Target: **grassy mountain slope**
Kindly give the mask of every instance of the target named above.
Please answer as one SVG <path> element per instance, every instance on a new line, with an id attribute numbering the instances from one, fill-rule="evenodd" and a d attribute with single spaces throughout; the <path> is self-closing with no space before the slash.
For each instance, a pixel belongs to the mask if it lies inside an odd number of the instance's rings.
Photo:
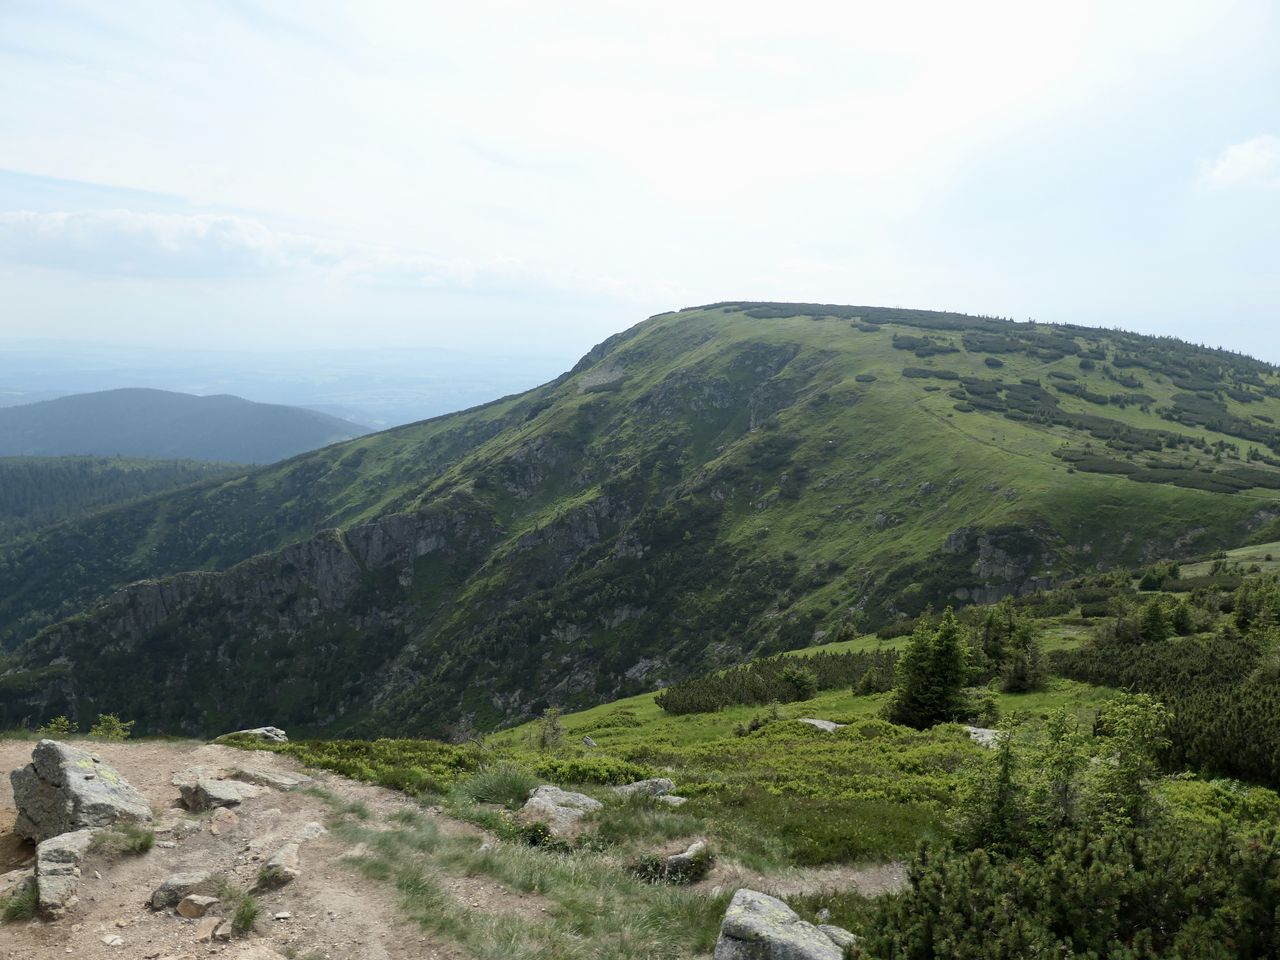
<path id="1" fill-rule="evenodd" d="M 231 467 L 203 461 L 168 461 L 89 457 L 64 457 L 50 458 L 18 457 L 0 459 L 0 539 L 12 538 L 84 513 L 228 473 Z"/>
<path id="2" fill-rule="evenodd" d="M 268 463 L 365 433 L 361 426 L 317 411 L 272 404 L 262 404 L 227 395 L 202 397 L 156 389 L 128 388 L 76 395 L 0 409 L 0 456 L 44 456 L 85 455 L 188 459 L 243 463 Z"/>
<path id="3" fill-rule="evenodd" d="M 1267 534 L 1277 515 L 1280 380 L 1267 364 L 1166 339 L 921 312 L 805 305 L 722 304 L 658 316 L 602 344 L 557 382 L 495 404 L 339 445 L 229 481 L 210 484 L 29 546 L 21 575 L 0 575 L 1 613 L 14 640 L 56 615 L 141 575 L 203 570 L 129 588 L 28 642 L 0 686 L 3 720 L 104 707 L 136 717 L 149 729 L 215 730 L 256 720 L 366 732 L 483 727 L 527 716 L 549 702 L 586 706 L 750 654 L 801 646 L 950 601 L 987 600 L 1047 583 L 1069 572 L 1198 551 Z"/>

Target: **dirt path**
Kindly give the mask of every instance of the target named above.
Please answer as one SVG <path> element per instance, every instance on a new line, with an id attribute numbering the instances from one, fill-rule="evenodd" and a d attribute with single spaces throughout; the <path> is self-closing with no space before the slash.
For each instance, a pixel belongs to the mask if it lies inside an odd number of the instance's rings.
<path id="1" fill-rule="evenodd" d="M 767 893 L 780 898 L 825 892 L 855 891 L 869 897 L 903 889 L 906 884 L 906 865 L 903 861 L 859 866 L 841 865 L 789 869 L 767 875 L 732 863 L 723 863 L 716 866 L 708 877 L 689 888 L 715 895 L 745 887 Z"/>
<path id="2" fill-rule="evenodd" d="M 49 960 L 71 956 L 81 960 L 175 960 L 219 956 L 234 960 L 253 945 L 267 945 L 282 955 L 333 960 L 464 960 L 463 954 L 402 920 L 393 887 L 370 880 L 342 860 L 348 846 L 328 833 L 302 842 L 300 879 L 279 890 L 258 895 L 261 912 L 256 933 L 228 944 L 196 942 L 197 921 L 183 919 L 171 910 L 152 912 L 146 904 L 151 891 L 170 874 L 196 870 L 219 871 L 243 887 L 251 887 L 263 862 L 285 842 L 302 839 L 308 824 L 323 823 L 331 811 L 321 798 L 304 792 L 269 790 L 237 807 L 238 825 L 230 832 L 214 836 L 205 817 L 198 819 L 200 830 L 186 835 L 157 832 L 157 845 L 145 855 L 109 858 L 92 854 L 84 866 L 79 907 L 58 923 L 23 922 L 0 925 L 1 960 Z M 298 769 L 293 759 L 264 752 L 251 754 L 203 743 L 85 744 L 120 772 L 151 802 L 159 825 L 185 818 L 171 777 L 187 767 Z M 0 740 L 0 873 L 31 859 L 34 851 L 10 834 L 15 808 L 7 772 L 29 762 L 33 741 Z M 320 786 L 346 800 L 362 802 L 371 813 L 369 824 L 375 827 L 401 809 L 421 809 L 399 793 L 308 770 Z M 480 905 L 486 893 L 498 898 L 502 892 L 475 885 L 459 893 Z M 470 829 L 441 816 L 442 832 Z M 103 940 L 116 935 L 124 943 L 109 947 Z"/>

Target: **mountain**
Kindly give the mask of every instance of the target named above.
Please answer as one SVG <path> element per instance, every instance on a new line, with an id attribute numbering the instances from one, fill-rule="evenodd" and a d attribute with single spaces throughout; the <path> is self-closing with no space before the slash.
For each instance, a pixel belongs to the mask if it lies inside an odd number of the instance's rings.
<path id="1" fill-rule="evenodd" d="M 231 472 L 232 467 L 203 461 L 182 461 L 89 457 L 0 457 L 0 539 L 9 538 L 60 522 L 74 516 Z"/>
<path id="2" fill-rule="evenodd" d="M 1237 354 L 1121 332 L 896 309 L 796 304 L 723 303 L 656 316 L 602 343 L 556 381 L 488 405 L 352 441 L 74 522 L 0 556 L 0 635 L 12 652 L 0 684 L 0 725 L 69 712 L 116 711 L 152 731 L 215 732 L 265 721 L 354 734 L 460 732 L 526 718 L 550 703 L 572 708 L 604 701 L 750 656 L 811 644 L 935 608 L 1046 587 L 1075 572 L 1203 553 L 1251 539 L 1274 539 L 1280 516 L 1280 377 L 1275 367 Z"/>
<path id="3" fill-rule="evenodd" d="M 369 432 L 364 427 L 320 412 L 281 405 L 257 403 L 228 395 L 200 396 L 153 389 L 129 388 L 76 395 L 0 409 L 0 456 L 43 456 L 90 455 L 203 460 L 242 463 L 269 463 Z"/>

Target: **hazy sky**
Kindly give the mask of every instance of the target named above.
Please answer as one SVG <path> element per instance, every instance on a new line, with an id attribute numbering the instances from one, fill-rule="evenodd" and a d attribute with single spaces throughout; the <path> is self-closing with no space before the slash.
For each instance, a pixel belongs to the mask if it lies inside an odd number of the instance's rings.
<path id="1" fill-rule="evenodd" d="M 655 311 L 723 299 L 768 299 L 913 306 L 1128 327 L 1230 346 L 1280 362 L 1280 5 L 1271 0 L 916 3 L 606 2 L 261 2 L 0 0 L 0 336 L 182 345 L 428 345 L 572 355 Z"/>

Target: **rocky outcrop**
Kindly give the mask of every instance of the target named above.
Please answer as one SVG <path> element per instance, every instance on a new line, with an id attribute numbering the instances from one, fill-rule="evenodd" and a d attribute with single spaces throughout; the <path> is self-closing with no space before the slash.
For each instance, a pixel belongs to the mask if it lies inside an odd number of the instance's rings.
<path id="1" fill-rule="evenodd" d="M 175 774 L 171 781 L 179 788 L 183 805 L 191 812 L 200 812 L 222 807 L 237 806 L 245 800 L 258 796 L 263 788 L 251 783 L 222 779 L 201 768 L 196 768 Z"/>
<path id="2" fill-rule="evenodd" d="M 293 773 L 255 768 L 240 768 L 232 772 L 232 778 L 246 783 L 288 792 L 311 783 L 312 778 L 303 774 Z"/>
<path id="3" fill-rule="evenodd" d="M 14 833 L 36 842 L 86 828 L 97 828 L 119 823 L 151 823 L 152 813 L 147 802 L 120 773 L 94 755 L 61 742 L 45 739 L 34 747 L 31 763 L 10 774 L 17 814 Z"/>
<path id="4" fill-rule="evenodd" d="M 58 920 L 79 902 L 78 891 L 81 874 L 80 866 L 90 847 L 94 830 L 83 829 L 46 839 L 37 845 L 35 875 L 38 905 L 41 915 L 48 920 Z"/>
<path id="5" fill-rule="evenodd" d="M 802 920 L 791 908 L 776 898 L 748 889 L 738 889 L 726 912 L 714 953 L 714 960 L 843 960 L 845 950 L 838 938 L 850 942 L 857 938 L 841 928 L 828 926 L 819 927 Z"/>
<path id="6" fill-rule="evenodd" d="M 516 813 L 516 822 L 527 824 L 536 822 L 544 824 L 555 837 L 571 836 L 580 826 L 580 822 L 590 813 L 602 808 L 600 801 L 580 793 L 566 791 L 553 785 L 542 785 L 533 790 L 524 806 Z"/>
<path id="7" fill-rule="evenodd" d="M 186 872 L 171 875 L 162 882 L 153 892 L 150 898 L 150 904 L 153 911 L 174 907 L 189 895 L 215 895 L 222 879 L 216 874 L 209 872 Z"/>
<path id="8" fill-rule="evenodd" d="M 300 852 L 300 845 L 294 841 L 283 845 L 269 858 L 261 871 L 259 881 L 262 886 L 274 888 L 284 886 L 292 882 L 301 875 L 299 856 Z"/>

